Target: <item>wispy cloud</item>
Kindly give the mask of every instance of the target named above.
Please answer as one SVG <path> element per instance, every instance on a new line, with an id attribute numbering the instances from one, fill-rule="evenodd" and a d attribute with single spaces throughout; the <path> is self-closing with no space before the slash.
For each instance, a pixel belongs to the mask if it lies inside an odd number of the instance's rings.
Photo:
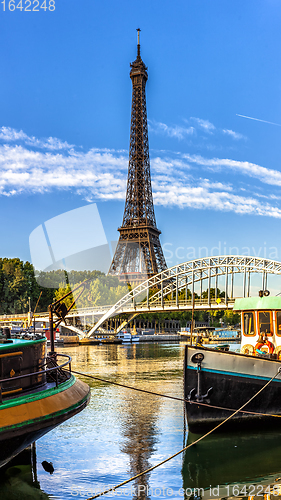
<path id="1" fill-rule="evenodd" d="M 189 118 L 196 123 L 198 127 L 205 131 L 205 132 L 210 133 L 212 134 L 216 129 L 215 125 L 213 124 L 208 120 L 206 120 L 194 117 Z"/>
<path id="2" fill-rule="evenodd" d="M 149 120 L 149 129 L 152 133 L 165 135 L 171 138 L 177 138 L 178 140 L 191 139 L 194 137 L 198 138 L 203 136 L 205 138 L 214 136 L 214 134 L 219 135 L 223 134 L 228 136 L 237 141 L 237 140 L 246 139 L 244 135 L 229 129 L 224 129 L 216 128 L 215 125 L 208 120 L 195 117 L 191 117 L 188 119 L 183 119 L 183 121 L 188 126 L 176 125 L 168 125 L 162 122 L 158 122 L 155 120 Z"/>
<path id="3" fill-rule="evenodd" d="M 232 130 L 227 129 L 223 129 L 222 131 L 224 135 L 225 134 L 231 136 L 233 139 L 238 140 L 242 139 L 246 139 L 247 138 L 243 135 Z"/>
<path id="4" fill-rule="evenodd" d="M 199 186 L 185 186 L 179 181 L 172 184 L 167 182 L 156 186 L 156 191 L 154 195 L 154 199 L 157 204 L 167 206 L 178 206 L 183 208 L 188 207 L 192 209 L 210 209 L 223 212 L 228 211 L 234 212 L 238 214 L 243 214 L 265 216 L 277 218 L 281 218 L 281 208 L 272 206 L 268 203 L 262 204 L 257 200 L 252 197 L 243 197 L 230 192 L 220 191 L 210 191 L 207 187 Z"/>
<path id="5" fill-rule="evenodd" d="M 24 132 L 2 129 L 2 141 L 6 132 L 5 144 L 0 145 L 0 196 L 14 196 L 23 193 L 44 193 L 56 190 L 71 190 L 88 201 L 99 200 L 124 200 L 126 191 L 128 156 L 128 151 L 93 148 L 86 152 L 74 147 L 56 150 L 49 149 L 50 142 L 46 141 L 45 151 L 37 147 L 38 142 L 43 144 L 44 140 L 33 138 L 32 145 Z M 224 183 L 222 175 L 231 169 L 250 178 L 255 178 L 264 184 L 281 186 L 281 172 L 252 163 L 229 159 L 207 158 L 201 156 L 161 151 L 151 159 L 154 203 L 163 206 L 186 207 L 203 210 L 230 211 L 240 214 L 249 214 L 281 218 L 281 206 L 280 197 L 274 194 L 270 188 L 268 197 L 261 203 L 259 194 L 255 194 L 260 188 L 253 189 L 252 183 L 244 184 L 242 197 L 241 186 L 232 184 L 228 178 Z M 209 173 L 208 178 L 201 175 L 204 170 Z M 24 142 L 24 144 L 15 144 L 15 142 Z M 265 189 L 261 195 L 267 195 Z"/>
<path id="6" fill-rule="evenodd" d="M 208 180 L 210 179 L 204 179 L 200 181 L 199 181 L 202 187 L 209 189 L 215 189 L 219 190 L 232 191 L 234 187 L 229 184 L 227 184 L 217 181 L 219 182 L 215 182 Z"/>
<path id="7" fill-rule="evenodd" d="M 159 174 L 162 176 L 166 174 L 169 175 L 180 175 L 180 172 L 185 172 L 191 168 L 189 164 L 186 160 L 182 159 L 175 158 L 169 157 L 165 154 L 162 158 L 159 156 L 151 158 L 151 163 L 153 171 L 156 175 Z"/>
<path id="8" fill-rule="evenodd" d="M 199 155 L 186 155 L 186 154 L 182 156 L 190 162 L 209 167 L 210 168 L 216 170 L 223 168 L 227 168 L 233 170 L 235 170 L 248 176 L 256 178 L 260 181 L 266 184 L 281 186 L 281 172 L 276 170 L 271 169 L 249 162 L 244 161 L 240 161 L 229 159 L 222 159 L 216 158 L 210 159 L 204 158 Z"/>
<path id="9" fill-rule="evenodd" d="M 170 126 L 164 123 L 155 121 L 156 120 L 149 120 L 149 130 L 157 134 L 164 134 L 170 137 L 179 139 L 180 140 L 192 135 L 196 132 L 195 131 L 194 127 L 190 126 L 191 127 L 186 127 L 175 125 Z"/>
<path id="10" fill-rule="evenodd" d="M 41 149 L 56 150 L 66 149 L 70 149 L 74 147 L 74 146 L 60 140 L 54 137 L 50 137 L 46 139 L 39 140 L 33 136 L 29 136 L 25 133 L 22 130 L 18 131 L 10 127 L 4 127 L 4 126 L 0 128 L 0 141 L 11 142 L 22 142 L 26 145 Z"/>
<path id="11" fill-rule="evenodd" d="M 127 158 L 121 153 L 104 152 L 94 149 L 85 153 L 72 150 L 61 153 L 44 152 L 28 150 L 23 146 L 6 145 L 0 146 L 0 194 L 9 196 L 27 191 L 41 193 L 48 192 L 54 189 L 74 189 L 83 193 L 86 197 L 95 196 L 101 199 L 123 199 L 126 187 Z"/>

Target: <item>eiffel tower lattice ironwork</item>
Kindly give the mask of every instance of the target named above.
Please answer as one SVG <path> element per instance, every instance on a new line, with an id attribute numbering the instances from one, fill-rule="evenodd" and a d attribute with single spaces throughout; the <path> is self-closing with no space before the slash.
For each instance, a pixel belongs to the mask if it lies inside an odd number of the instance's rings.
<path id="1" fill-rule="evenodd" d="M 145 87 L 148 78 L 147 69 L 141 58 L 140 53 L 139 28 L 138 31 L 137 58 L 131 65 L 130 77 L 132 81 L 132 101 L 129 160 L 126 200 L 122 226 L 118 230 L 120 234 L 114 256 L 108 274 L 118 276 L 121 281 L 136 284 L 162 271 L 167 268 L 159 238 L 161 232 L 157 229 L 153 203 L 150 170 L 148 135 Z"/>

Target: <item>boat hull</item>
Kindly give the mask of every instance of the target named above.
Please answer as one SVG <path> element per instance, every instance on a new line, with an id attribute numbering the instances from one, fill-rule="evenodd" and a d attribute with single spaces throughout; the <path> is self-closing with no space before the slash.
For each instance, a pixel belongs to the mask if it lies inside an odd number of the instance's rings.
<path id="1" fill-rule="evenodd" d="M 231 352 L 221 352 L 206 348 L 197 348 L 186 345 L 184 376 L 184 394 L 186 401 L 186 413 L 189 430 L 196 433 L 201 433 L 213 428 L 226 419 L 249 400 L 277 373 L 281 363 L 278 361 L 239 354 Z M 276 415 L 281 416 L 281 377 L 279 373 L 272 382 L 244 408 L 244 412 L 239 412 L 221 427 L 222 430 L 238 427 L 259 427 L 264 420 L 268 423 L 281 426 L 281 418 L 272 416 Z M 198 374 L 197 364 L 190 359 L 197 353 L 201 353 L 204 357 Z"/>
<path id="2" fill-rule="evenodd" d="M 69 380 L 57 387 L 50 387 L 43 390 L 4 402 L 0 406 L 0 468 L 34 441 L 38 439 L 58 425 L 84 409 L 88 403 L 90 398 L 90 387 L 72 375 Z"/>

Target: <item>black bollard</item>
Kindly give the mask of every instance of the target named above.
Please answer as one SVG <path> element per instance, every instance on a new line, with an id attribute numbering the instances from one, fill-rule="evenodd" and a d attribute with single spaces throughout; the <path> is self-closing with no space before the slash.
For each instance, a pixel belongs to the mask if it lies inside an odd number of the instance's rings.
<path id="1" fill-rule="evenodd" d="M 6 339 L 10 339 L 11 337 L 11 333 L 9 328 L 8 327 L 4 327 L 3 330 L 3 334 L 5 335 Z"/>

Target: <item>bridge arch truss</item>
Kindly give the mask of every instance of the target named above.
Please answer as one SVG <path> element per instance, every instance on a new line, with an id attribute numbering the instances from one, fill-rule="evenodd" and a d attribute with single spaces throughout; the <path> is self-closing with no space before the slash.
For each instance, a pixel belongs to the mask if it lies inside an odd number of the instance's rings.
<path id="1" fill-rule="evenodd" d="M 107 320 L 123 312 L 143 312 L 140 306 L 146 304 L 148 310 L 157 304 L 164 309 L 164 298 L 168 295 L 175 296 L 175 304 L 177 307 L 178 297 L 178 292 L 184 290 L 190 290 L 192 297 L 195 290 L 195 284 L 200 283 L 200 297 L 202 297 L 203 289 L 203 283 L 207 281 L 207 295 L 208 295 L 207 306 L 211 302 L 211 288 L 215 288 L 215 299 L 217 299 L 218 278 L 224 275 L 225 307 L 229 298 L 234 299 L 234 276 L 239 274 L 243 276 L 242 292 L 239 296 L 245 297 L 250 296 L 251 274 L 261 274 L 262 279 L 260 289 L 265 290 L 267 287 L 267 279 L 268 275 L 281 275 L 281 262 L 257 257 L 230 255 L 227 256 L 216 256 L 197 259 L 176 265 L 167 269 L 147 280 L 137 286 L 124 296 L 113 306 L 109 309 L 87 334 L 88 337 L 94 334 L 99 327 Z"/>

